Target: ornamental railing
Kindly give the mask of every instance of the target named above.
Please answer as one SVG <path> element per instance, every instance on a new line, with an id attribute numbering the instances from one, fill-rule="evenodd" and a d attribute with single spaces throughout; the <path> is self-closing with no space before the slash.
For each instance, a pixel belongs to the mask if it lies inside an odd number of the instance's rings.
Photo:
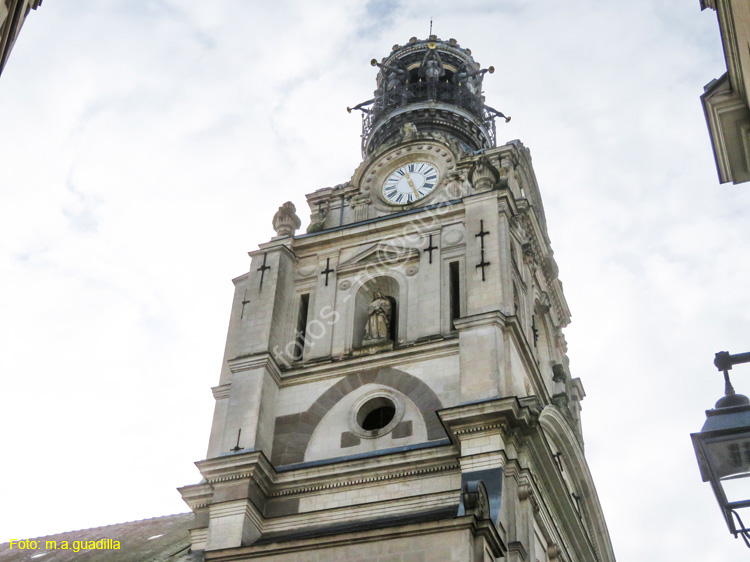
<path id="1" fill-rule="evenodd" d="M 491 145 L 495 147 L 496 137 L 495 116 L 505 116 L 485 105 L 482 97 L 471 92 L 466 86 L 443 82 L 432 83 L 425 81 L 419 81 L 388 90 L 378 95 L 372 100 L 369 109 L 362 108 L 362 145 L 363 151 L 370 137 L 374 124 L 381 120 L 389 113 L 395 110 L 415 103 L 435 101 L 461 107 L 480 119 L 484 124 L 490 136 Z"/>

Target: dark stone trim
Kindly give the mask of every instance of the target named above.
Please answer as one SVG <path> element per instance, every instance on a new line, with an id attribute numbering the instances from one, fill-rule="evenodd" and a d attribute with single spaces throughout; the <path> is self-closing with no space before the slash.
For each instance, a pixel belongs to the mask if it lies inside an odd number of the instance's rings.
<path id="1" fill-rule="evenodd" d="M 361 442 L 360 438 L 349 431 L 345 432 L 342 432 L 340 444 L 341 448 L 346 448 L 359 445 Z"/>
<path id="2" fill-rule="evenodd" d="M 394 439 L 404 438 L 412 435 L 413 433 L 412 420 L 401 422 L 393 429 L 392 435 Z"/>
<path id="3" fill-rule="evenodd" d="M 322 459 L 314 461 L 310 461 L 289 465 L 275 466 L 276 471 L 280 473 L 302 469 L 323 466 L 350 461 L 383 456 L 391 454 L 398 454 L 418 450 L 448 446 L 452 445 L 451 440 L 447 437 L 438 440 L 372 451 Z"/>

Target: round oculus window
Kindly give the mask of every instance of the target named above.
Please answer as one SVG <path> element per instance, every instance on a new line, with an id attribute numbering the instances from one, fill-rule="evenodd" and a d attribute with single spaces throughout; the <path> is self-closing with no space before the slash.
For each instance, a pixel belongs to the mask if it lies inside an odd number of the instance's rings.
<path id="1" fill-rule="evenodd" d="M 377 397 L 364 404 L 357 413 L 357 421 L 361 428 L 367 431 L 377 431 L 386 427 L 393 419 L 396 413 L 396 408 L 392 401 L 384 397 Z"/>
<path id="2" fill-rule="evenodd" d="M 363 438 L 376 438 L 391 432 L 404 416 L 404 403 L 397 394 L 384 389 L 374 392 L 369 393 L 358 400 L 350 412 L 349 423 L 350 430 L 356 435 Z"/>

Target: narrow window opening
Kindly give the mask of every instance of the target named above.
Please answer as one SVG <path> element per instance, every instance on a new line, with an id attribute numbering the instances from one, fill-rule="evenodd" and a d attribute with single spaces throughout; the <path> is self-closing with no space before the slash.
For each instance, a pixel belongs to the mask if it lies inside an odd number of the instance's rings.
<path id="1" fill-rule="evenodd" d="M 391 321 L 389 329 L 389 333 L 390 339 L 394 342 L 394 346 L 396 346 L 398 342 L 398 316 L 397 303 L 395 298 L 389 296 L 388 299 L 391 304 Z"/>
<path id="2" fill-rule="evenodd" d="M 459 261 L 449 262 L 449 279 L 450 301 L 450 312 L 451 330 L 455 329 L 454 321 L 461 317 L 460 304 L 460 286 Z"/>
<path id="3" fill-rule="evenodd" d="M 309 293 L 301 294 L 296 334 L 296 339 L 294 349 L 294 360 L 301 360 L 303 356 L 306 334 L 306 329 L 308 317 L 309 303 Z"/>

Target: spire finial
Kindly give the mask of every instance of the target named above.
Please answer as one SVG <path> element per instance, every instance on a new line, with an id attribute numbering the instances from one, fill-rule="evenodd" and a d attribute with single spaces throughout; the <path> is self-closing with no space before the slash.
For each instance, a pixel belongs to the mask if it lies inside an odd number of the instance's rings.
<path id="1" fill-rule="evenodd" d="M 430 30 L 429 35 L 432 36 L 433 20 L 431 16 L 430 23 Z"/>

